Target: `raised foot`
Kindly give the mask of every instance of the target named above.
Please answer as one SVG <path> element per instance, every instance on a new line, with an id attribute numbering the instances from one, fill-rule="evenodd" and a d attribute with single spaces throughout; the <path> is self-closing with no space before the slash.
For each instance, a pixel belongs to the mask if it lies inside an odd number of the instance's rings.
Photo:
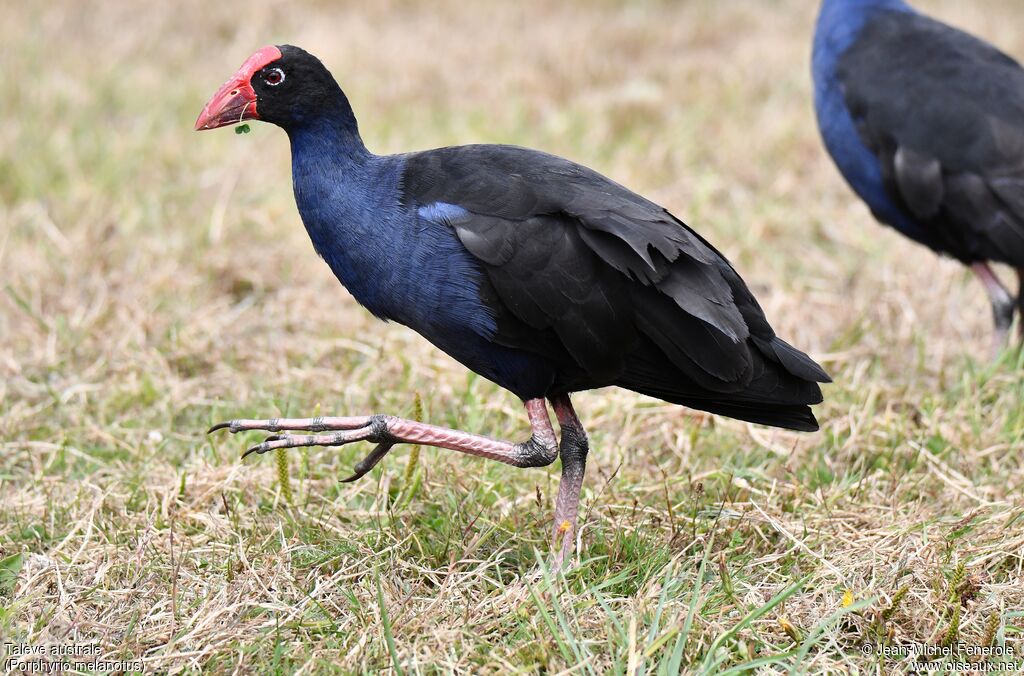
<path id="1" fill-rule="evenodd" d="M 324 417 L 300 419 L 233 420 L 217 424 L 210 428 L 208 434 L 225 428 L 233 434 L 245 431 L 308 431 L 321 432 L 337 430 L 329 434 L 310 434 L 304 435 L 274 434 L 260 443 L 249 448 L 243 453 L 242 458 L 254 453 L 261 454 L 277 449 L 320 446 L 325 447 L 340 446 L 359 441 L 370 441 L 378 444 L 362 461 L 356 464 L 354 475 L 342 481 L 351 482 L 365 475 L 388 453 L 399 440 L 389 432 L 387 416 L 376 415 L 361 417 L 330 418 Z"/>
<path id="2" fill-rule="evenodd" d="M 379 445 L 356 468 L 356 474 L 351 480 L 363 475 L 371 468 L 396 444 L 409 443 L 444 448 L 521 467 L 535 467 L 549 464 L 557 458 L 558 449 L 543 400 L 531 400 L 527 405 L 533 435 L 527 441 L 517 444 L 386 415 L 378 415 L 355 417 L 325 417 L 294 419 L 280 418 L 261 420 L 237 419 L 214 425 L 209 432 L 226 429 L 234 434 L 245 431 L 267 431 L 275 434 L 245 451 L 244 457 L 253 453 L 265 453 L 273 449 L 316 446 L 340 446 L 359 441 L 375 442 Z M 298 431 L 314 433 L 299 435 L 289 433 Z"/>
<path id="3" fill-rule="evenodd" d="M 377 446 L 356 466 L 354 474 L 344 481 L 353 481 L 365 475 L 397 444 L 408 443 L 444 448 L 525 468 L 550 465 L 562 453 L 562 477 L 556 502 L 555 524 L 552 535 L 554 553 L 553 568 L 557 570 L 571 565 L 579 502 L 588 448 L 586 436 L 566 394 L 551 399 L 562 430 L 561 445 L 556 439 L 544 399 L 538 398 L 525 402 L 532 433 L 527 441 L 514 443 L 391 416 L 380 415 L 357 417 L 323 417 L 299 419 L 233 420 L 212 426 L 210 432 L 226 429 L 233 433 L 256 430 L 269 432 L 273 435 L 247 450 L 243 456 L 286 448 L 318 446 L 339 446 L 358 441 L 376 442 Z M 298 430 L 312 434 L 289 434 Z"/>

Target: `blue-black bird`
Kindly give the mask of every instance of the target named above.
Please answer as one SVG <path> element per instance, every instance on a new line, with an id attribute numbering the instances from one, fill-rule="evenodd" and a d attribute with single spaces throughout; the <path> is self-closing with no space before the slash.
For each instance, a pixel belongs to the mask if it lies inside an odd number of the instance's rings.
<path id="1" fill-rule="evenodd" d="M 556 567 L 571 551 L 589 441 L 569 399 L 572 392 L 614 385 L 682 405 L 751 422 L 805 431 L 818 429 L 809 405 L 822 401 L 819 384 L 829 378 L 814 361 L 776 336 L 750 291 L 725 258 L 703 238 L 664 209 L 581 165 L 541 152 L 512 146 L 472 145 L 385 156 L 374 155 L 363 145 L 349 101 L 322 62 L 297 47 L 285 45 L 257 50 L 205 106 L 196 123 L 196 130 L 217 128 L 254 118 L 281 126 L 290 138 L 294 192 L 299 212 L 315 248 L 355 299 L 380 319 L 401 322 L 474 371 L 523 399 L 533 435 L 525 442 L 511 443 L 386 415 L 229 421 L 211 429 L 265 430 L 276 434 L 246 453 L 302 446 L 337 446 L 364 440 L 377 444 L 348 481 L 363 476 L 398 443 L 415 443 L 450 449 L 522 467 L 547 466 L 561 455 L 562 467 L 552 538 Z M 545 402 L 550 402 L 561 429 L 558 441 Z"/>
<path id="2" fill-rule="evenodd" d="M 902 0 L 823 0 L 814 37 L 812 64 L 817 119 L 826 147 L 850 186 L 868 204 L 875 218 L 939 253 L 949 255 L 969 266 L 984 285 L 995 313 L 995 350 L 1006 344 L 1016 310 L 1024 308 L 1024 69 L 1013 59 L 982 40 L 923 15 Z M 1016 300 L 992 269 L 989 262 L 1005 263 L 1016 268 L 1022 288 Z"/>

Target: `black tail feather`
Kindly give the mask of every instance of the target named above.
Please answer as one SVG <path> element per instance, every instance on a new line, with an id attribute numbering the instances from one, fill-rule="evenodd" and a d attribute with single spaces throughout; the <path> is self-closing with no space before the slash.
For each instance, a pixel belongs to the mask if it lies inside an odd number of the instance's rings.
<path id="1" fill-rule="evenodd" d="M 829 376 L 811 358 L 774 336 L 772 342 L 757 340 L 749 347 L 754 371 L 748 384 L 738 391 L 714 391 L 694 381 L 679 369 L 652 343 L 643 344 L 632 352 L 626 373 L 616 384 L 624 388 L 669 402 L 754 423 L 800 431 L 816 431 L 820 427 L 809 406 L 823 402 L 823 397 L 819 382 L 830 382 Z"/>
<path id="2" fill-rule="evenodd" d="M 712 400 L 684 396 L 664 390 L 651 388 L 642 389 L 629 387 L 633 391 L 694 409 L 758 424 L 798 431 L 811 432 L 819 430 L 819 423 L 808 405 L 795 405 Z"/>
<path id="3" fill-rule="evenodd" d="M 753 341 L 759 350 L 770 359 L 780 364 L 791 374 L 804 380 L 822 383 L 831 383 L 832 379 L 820 366 L 807 355 L 775 335 L 770 342 L 752 336 Z"/>

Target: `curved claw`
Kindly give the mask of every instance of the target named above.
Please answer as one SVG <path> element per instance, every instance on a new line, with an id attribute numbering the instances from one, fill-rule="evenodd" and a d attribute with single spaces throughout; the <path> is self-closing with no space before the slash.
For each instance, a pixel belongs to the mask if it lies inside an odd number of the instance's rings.
<path id="1" fill-rule="evenodd" d="M 262 454 L 270 449 L 264 448 L 265 442 L 249 448 L 242 454 L 241 459 L 244 459 L 248 456 L 254 453 Z"/>
<path id="2" fill-rule="evenodd" d="M 233 425 L 233 421 L 229 421 L 220 423 L 214 425 L 207 430 L 206 434 L 210 434 L 216 431 L 223 429 L 228 429 Z"/>
<path id="3" fill-rule="evenodd" d="M 363 477 L 390 452 L 395 444 L 385 442 L 377 445 L 363 460 L 356 464 L 353 475 L 345 479 L 340 481 L 346 483 L 353 482 Z"/>
<path id="4" fill-rule="evenodd" d="M 250 454 L 255 453 L 263 454 L 270 450 L 270 441 L 279 441 L 285 437 L 281 434 L 272 434 L 265 438 L 261 443 L 257 443 L 257 445 L 246 450 L 246 452 L 242 454 L 243 459 Z"/>
<path id="5" fill-rule="evenodd" d="M 241 459 L 243 459 L 253 453 L 263 454 L 271 450 L 270 442 L 278 441 L 284 438 L 282 435 L 273 435 L 268 437 L 261 443 L 251 447 L 242 454 Z"/>

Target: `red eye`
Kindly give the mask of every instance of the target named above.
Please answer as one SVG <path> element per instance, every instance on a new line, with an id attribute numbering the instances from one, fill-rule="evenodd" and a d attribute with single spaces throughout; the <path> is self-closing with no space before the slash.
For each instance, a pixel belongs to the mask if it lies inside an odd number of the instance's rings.
<path id="1" fill-rule="evenodd" d="M 276 86 L 281 84 L 285 79 L 284 72 L 278 68 L 273 68 L 266 73 L 264 79 L 267 84 L 271 86 Z"/>

